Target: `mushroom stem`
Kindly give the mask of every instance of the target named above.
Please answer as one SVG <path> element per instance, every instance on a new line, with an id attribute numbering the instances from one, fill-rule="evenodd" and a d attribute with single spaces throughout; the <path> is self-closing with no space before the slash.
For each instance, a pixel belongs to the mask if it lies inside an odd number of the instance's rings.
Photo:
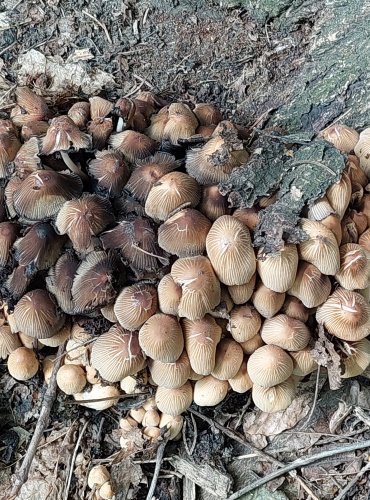
<path id="1" fill-rule="evenodd" d="M 60 151 L 61 156 L 64 162 L 69 169 L 74 173 L 81 177 L 81 179 L 85 180 L 85 181 L 89 180 L 89 177 L 83 172 L 82 172 L 81 168 L 77 166 L 69 156 L 67 152 L 65 151 Z"/>

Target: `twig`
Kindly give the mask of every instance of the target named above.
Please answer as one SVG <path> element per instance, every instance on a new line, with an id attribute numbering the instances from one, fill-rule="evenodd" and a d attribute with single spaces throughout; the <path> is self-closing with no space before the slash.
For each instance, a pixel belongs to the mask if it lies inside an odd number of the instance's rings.
<path id="1" fill-rule="evenodd" d="M 84 425 L 80 433 L 75 446 L 71 461 L 69 465 L 69 469 L 68 478 L 65 490 L 64 499 L 64 500 L 68 500 L 68 495 L 73 473 L 73 468 L 77 454 L 82 438 L 85 432 L 90 421 L 91 420 L 87 420 Z"/>
<path id="2" fill-rule="evenodd" d="M 56 397 L 57 389 L 56 375 L 61 363 L 61 355 L 66 347 L 64 342 L 58 349 L 58 354 L 60 357 L 54 364 L 52 372 L 47 389 L 45 393 L 38 421 L 31 440 L 19 471 L 14 474 L 14 482 L 11 494 L 13 498 L 17 496 L 22 486 L 27 480 L 30 468 L 38 446 L 44 432 L 48 424 L 51 409 Z"/>
<path id="3" fill-rule="evenodd" d="M 305 429 L 309 423 L 313 415 L 316 406 L 319 390 L 319 385 L 320 369 L 320 365 L 318 365 L 317 372 L 314 397 L 312 404 L 312 407 L 308 416 L 306 420 L 302 426 L 301 429 Z"/>
<path id="4" fill-rule="evenodd" d="M 346 487 L 342 489 L 334 499 L 335 500 L 340 500 L 344 498 L 349 491 L 357 482 L 364 474 L 364 473 L 370 469 L 370 462 L 368 462 L 356 475 L 346 486 Z"/>
<path id="5" fill-rule="evenodd" d="M 150 488 L 147 495 L 146 500 L 152 500 L 158 479 L 162 462 L 163 460 L 164 453 L 168 440 L 163 440 L 165 441 L 162 441 L 158 448 L 157 452 L 155 469 L 151 483 Z"/>
<path id="6" fill-rule="evenodd" d="M 105 24 L 100 21 L 94 16 L 88 12 L 84 10 L 82 10 L 82 13 L 89 17 L 95 22 L 102 28 L 106 36 L 109 43 L 111 44 L 113 43 L 109 33 Z"/>
<path id="7" fill-rule="evenodd" d="M 230 500 L 235 500 L 272 480 L 294 470 L 308 465 L 323 459 L 337 455 L 370 447 L 370 440 L 366 440 L 348 445 L 346 445 L 333 449 L 324 451 L 314 455 L 304 458 L 300 458 L 280 469 L 271 473 L 236 492 L 227 499 Z"/>

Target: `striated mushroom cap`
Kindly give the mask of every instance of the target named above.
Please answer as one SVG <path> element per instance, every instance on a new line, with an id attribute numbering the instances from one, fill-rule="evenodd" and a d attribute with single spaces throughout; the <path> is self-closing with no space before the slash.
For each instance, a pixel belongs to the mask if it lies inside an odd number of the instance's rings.
<path id="1" fill-rule="evenodd" d="M 114 312 L 121 326 L 129 330 L 137 330 L 156 312 L 158 303 L 157 291 L 155 287 L 151 285 L 139 283 L 123 288 L 116 300 L 114 307 Z"/>
<path id="2" fill-rule="evenodd" d="M 228 392 L 229 388 L 229 384 L 227 380 L 220 380 L 212 376 L 213 375 L 209 375 L 195 382 L 194 389 L 194 403 L 200 406 L 215 406 L 224 400 Z"/>
<path id="3" fill-rule="evenodd" d="M 193 400 L 193 390 L 191 385 L 189 381 L 182 386 L 178 388 L 174 389 L 175 388 L 170 389 L 163 387 L 158 387 L 155 395 L 155 399 L 158 409 L 163 413 L 173 416 L 179 415 L 185 411 L 189 408 Z"/>
<path id="4" fill-rule="evenodd" d="M 223 338 L 217 346 L 216 351 L 215 365 L 211 373 L 212 376 L 221 380 L 228 380 L 234 377 L 238 371 L 243 360 L 243 351 L 238 342 L 228 338 Z"/>
<path id="5" fill-rule="evenodd" d="M 304 261 L 300 261 L 296 278 L 292 286 L 288 291 L 288 294 L 293 296 L 300 300 L 306 307 L 311 308 L 321 305 L 329 296 L 331 289 L 331 283 L 329 277 L 321 273 L 318 268 L 314 265 Z"/>
<path id="6" fill-rule="evenodd" d="M 254 384 L 252 388 L 252 399 L 256 406 L 261 410 L 268 413 L 274 413 L 285 409 L 293 402 L 296 391 L 296 386 L 293 378 L 289 377 L 288 379 L 273 387 L 264 387 Z"/>
<path id="7" fill-rule="evenodd" d="M 258 334 L 262 324 L 262 320 L 260 315 L 254 307 L 248 304 L 245 304 L 240 306 L 236 306 L 231 310 L 228 328 L 234 340 L 241 343 L 249 340 Z"/>
<path id="8" fill-rule="evenodd" d="M 301 321 L 290 317 L 284 314 L 280 314 L 270 319 L 266 319 L 262 326 L 261 333 L 262 340 L 267 344 L 275 345 L 289 351 L 299 351 L 305 348 L 309 343 L 311 336 L 308 327 Z"/>
<path id="9" fill-rule="evenodd" d="M 169 363 L 164 363 L 158 360 L 149 360 L 149 368 L 152 379 L 158 386 L 169 388 L 177 388 L 185 384 L 189 378 L 191 370 L 189 359 L 185 349 L 180 356 L 175 362 Z"/>
<path id="10" fill-rule="evenodd" d="M 274 345 L 265 345 L 256 350 L 250 357 L 247 363 L 247 367 L 249 375 L 253 383 L 265 387 L 272 387 L 288 379 L 293 371 L 293 362 L 289 354 L 279 347 Z"/>
<path id="11" fill-rule="evenodd" d="M 157 313 L 149 318 L 140 329 L 139 334 L 139 342 L 141 347 L 145 354 L 155 360 L 161 361 L 164 363 L 173 363 L 179 359 L 184 347 L 184 340 L 182 330 L 177 318 L 161 313 Z"/>
<path id="12" fill-rule="evenodd" d="M 264 285 L 274 291 L 282 293 L 287 291 L 293 284 L 296 276 L 298 264 L 298 253 L 295 245 L 291 244 L 286 244 L 276 256 L 265 256 L 262 251 L 258 253 L 257 262 L 257 267 L 258 273 Z"/>
<path id="13" fill-rule="evenodd" d="M 370 264 L 364 249 L 360 245 L 352 243 L 348 243 L 340 246 L 340 268 L 335 277 L 336 279 L 342 287 L 348 290 L 363 289 L 367 287 L 369 283 L 370 273 Z"/>

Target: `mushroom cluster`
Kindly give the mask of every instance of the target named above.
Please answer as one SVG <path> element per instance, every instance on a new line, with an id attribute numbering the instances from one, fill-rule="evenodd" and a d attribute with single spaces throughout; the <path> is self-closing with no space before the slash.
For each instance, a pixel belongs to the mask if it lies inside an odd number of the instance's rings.
<path id="1" fill-rule="evenodd" d="M 348 156 L 347 166 L 339 181 L 301 214 L 300 227 L 308 237 L 298 245 L 286 244 L 277 255 L 268 255 L 253 246 L 253 233 L 259 222 L 261 211 L 274 201 L 274 196 L 261 198 L 252 208 L 232 208 L 217 186 L 228 179 L 230 173 L 249 160 L 245 142 L 249 131 L 224 119 L 212 104 L 200 104 L 168 103 L 149 92 L 141 92 L 135 99 L 121 98 L 114 104 L 98 96 L 72 105 L 65 116 L 52 112 L 44 99 L 25 87 L 16 89 L 17 103 L 8 119 L 0 120 L 0 265 L 1 279 L 0 358 L 8 358 L 9 373 L 18 380 L 28 380 L 38 372 L 40 359 L 47 382 L 53 365 L 53 355 L 43 356 L 42 347 L 54 348 L 67 341 L 64 362 L 57 374 L 58 387 L 84 406 L 102 410 L 116 403 L 122 391 L 131 394 L 139 380 L 154 387 L 157 424 L 143 426 L 158 436 L 161 420 L 179 416 L 192 404 L 214 407 L 232 390 L 240 394 L 252 390 L 253 401 L 262 411 L 273 412 L 287 408 L 294 398 L 298 381 L 318 367 L 311 354 L 316 324 L 320 323 L 332 337 L 342 360 L 342 377 L 357 376 L 370 364 L 370 307 L 369 303 L 370 199 L 368 192 L 370 128 L 360 133 L 337 123 L 321 135 Z M 91 325 L 104 325 L 98 335 Z"/>

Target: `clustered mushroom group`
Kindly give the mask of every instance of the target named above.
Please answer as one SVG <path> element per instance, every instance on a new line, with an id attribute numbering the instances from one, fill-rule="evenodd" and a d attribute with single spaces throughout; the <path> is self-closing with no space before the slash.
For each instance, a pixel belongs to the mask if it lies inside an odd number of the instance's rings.
<path id="1" fill-rule="evenodd" d="M 184 103 L 169 104 L 151 93 L 141 92 L 135 99 L 121 98 L 114 104 L 98 96 L 73 104 L 65 115 L 53 116 L 45 100 L 27 88 L 17 88 L 17 103 L 8 119 L 0 120 L 0 258 L 2 306 L 0 333 L 0 358 L 8 358 L 9 373 L 18 380 L 28 380 L 38 372 L 40 359 L 47 382 L 56 356 L 42 354 L 43 347 L 54 348 L 67 341 L 64 362 L 56 375 L 59 388 L 87 407 L 104 409 L 116 403 L 121 392 L 133 393 L 139 380 L 143 380 L 155 390 L 155 423 L 144 428 L 161 428 L 160 422 L 182 414 L 190 405 L 215 406 L 232 390 L 242 394 L 252 389 L 253 402 L 263 411 L 274 412 L 287 408 L 294 399 L 297 382 L 318 367 L 311 353 L 317 322 L 330 334 L 342 361 L 342 377 L 353 377 L 364 371 L 370 362 L 370 307 L 368 298 L 370 237 L 370 194 L 366 194 L 370 169 L 370 128 L 360 133 L 339 123 L 325 130 L 321 135 L 349 157 L 341 178 L 304 212 L 300 223 L 308 238 L 297 245 L 287 243 L 277 255 L 266 255 L 263 249 L 253 248 L 253 235 L 262 210 L 275 201 L 273 195 L 261 198 L 253 208 L 232 208 L 217 186 L 250 157 L 245 146 L 246 130 L 224 119 L 214 105 L 198 104 L 192 109 Z M 96 336 L 88 325 L 103 319 L 111 324 Z M 152 438 L 160 431 L 148 430 L 147 435 Z"/>

